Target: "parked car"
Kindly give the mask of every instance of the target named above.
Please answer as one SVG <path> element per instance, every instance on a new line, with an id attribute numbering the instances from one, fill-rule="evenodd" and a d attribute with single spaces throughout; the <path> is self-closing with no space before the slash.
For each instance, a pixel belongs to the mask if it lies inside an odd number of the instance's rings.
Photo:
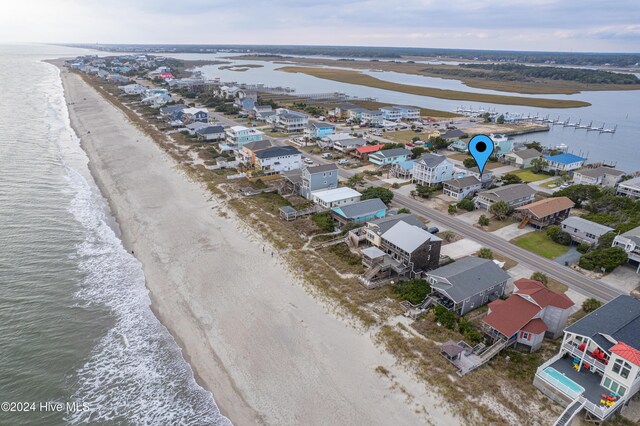
<path id="1" fill-rule="evenodd" d="M 334 157 L 333 156 L 331 153 L 324 153 L 326 154 L 322 154 L 322 158 L 326 159 L 330 159 Z"/>
<path id="2" fill-rule="evenodd" d="M 313 162 L 310 158 L 304 158 L 303 162 L 306 164 L 310 165 L 314 163 Z"/>
<path id="3" fill-rule="evenodd" d="M 338 162 L 339 165 L 343 165 L 348 163 L 350 161 L 347 159 L 340 159 Z"/>
<path id="4" fill-rule="evenodd" d="M 428 230 L 429 233 L 434 234 L 439 233 L 440 231 L 438 227 L 429 227 Z"/>
<path id="5" fill-rule="evenodd" d="M 562 183 L 564 184 L 561 184 L 559 188 L 561 189 L 565 189 L 569 187 L 571 185 L 567 183 Z"/>

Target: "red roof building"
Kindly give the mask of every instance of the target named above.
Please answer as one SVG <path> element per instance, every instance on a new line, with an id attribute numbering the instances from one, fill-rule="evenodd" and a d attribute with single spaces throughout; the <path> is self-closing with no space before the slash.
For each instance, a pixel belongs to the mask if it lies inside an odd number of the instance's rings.
<path id="1" fill-rule="evenodd" d="M 511 340 L 516 344 L 526 347 L 531 351 L 537 350 L 541 345 L 544 337 L 556 338 L 561 335 L 567 321 L 571 308 L 574 304 L 566 295 L 548 289 L 540 282 L 527 279 L 520 279 L 515 282 L 515 292 L 506 300 L 497 300 L 489 304 L 489 311 L 483 320 L 485 333 L 496 339 L 501 338 Z"/>
<path id="2" fill-rule="evenodd" d="M 640 367 L 640 351 L 622 342 L 619 342 L 611 348 L 611 352 Z"/>
<path id="3" fill-rule="evenodd" d="M 160 74 L 160 78 L 163 79 L 175 79 L 175 77 L 172 73 L 168 72 L 164 72 Z"/>
<path id="4" fill-rule="evenodd" d="M 359 147 L 352 151 L 352 155 L 364 160 L 367 159 L 369 154 L 376 152 L 380 150 L 384 147 L 384 144 L 380 144 L 376 145 L 367 145 Z"/>

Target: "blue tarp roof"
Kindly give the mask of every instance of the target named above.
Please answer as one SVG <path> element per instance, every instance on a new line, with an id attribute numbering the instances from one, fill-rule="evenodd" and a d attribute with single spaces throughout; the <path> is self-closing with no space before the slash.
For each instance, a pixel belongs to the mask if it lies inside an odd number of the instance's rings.
<path id="1" fill-rule="evenodd" d="M 566 164 L 576 163 L 581 161 L 585 161 L 586 159 L 570 153 L 562 153 L 564 154 L 560 154 L 552 156 L 546 156 L 545 159 L 551 161 L 559 163 Z"/>

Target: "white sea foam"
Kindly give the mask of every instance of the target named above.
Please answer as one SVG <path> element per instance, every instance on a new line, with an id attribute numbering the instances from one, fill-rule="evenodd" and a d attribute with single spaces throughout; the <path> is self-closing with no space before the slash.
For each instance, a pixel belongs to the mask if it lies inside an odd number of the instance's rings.
<path id="1" fill-rule="evenodd" d="M 230 421 L 220 414 L 211 394 L 196 383 L 191 369 L 174 339 L 153 314 L 141 264 L 126 251 L 113 229 L 109 225 L 104 200 L 93 183 L 84 178 L 89 174 L 78 171 L 78 155 L 82 155 L 77 137 L 71 128 L 60 81 L 51 97 L 49 113 L 57 115 L 59 126 L 51 127 L 52 139 L 57 141 L 73 198 L 69 210 L 84 229 L 85 239 L 77 248 L 79 267 L 85 276 L 81 289 L 77 292 L 78 306 L 91 305 L 109 308 L 114 324 L 92 351 L 88 360 L 77 372 L 74 400 L 87 403 L 91 409 L 68 414 L 66 420 L 71 424 L 97 423 L 154 424 L 232 425 Z"/>

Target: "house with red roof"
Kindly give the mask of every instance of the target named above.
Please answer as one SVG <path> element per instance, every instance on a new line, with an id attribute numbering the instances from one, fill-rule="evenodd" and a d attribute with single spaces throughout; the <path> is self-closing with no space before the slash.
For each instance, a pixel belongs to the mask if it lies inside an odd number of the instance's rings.
<path id="1" fill-rule="evenodd" d="M 568 425 L 577 414 L 585 411 L 585 417 L 588 421 L 599 424 L 625 408 L 640 390 L 640 300 L 627 295 L 621 295 L 565 328 L 563 340 L 558 353 L 538 368 L 533 383 L 545 395 L 566 408 L 555 424 Z"/>
<path id="2" fill-rule="evenodd" d="M 360 159 L 364 160 L 368 159 L 368 156 L 373 153 L 380 151 L 384 146 L 384 144 L 379 144 L 375 145 L 366 145 L 358 147 L 350 153 Z"/>
<path id="3" fill-rule="evenodd" d="M 488 313 L 483 320 L 483 328 L 485 333 L 495 341 L 500 339 L 509 341 L 514 345 L 532 352 L 540 348 L 545 337 L 555 339 L 561 335 L 566 325 L 569 315 L 574 304 L 565 294 L 551 290 L 538 281 L 527 279 L 520 279 L 514 282 L 515 289 L 513 294 L 506 300 L 496 300 L 490 303 Z"/>

